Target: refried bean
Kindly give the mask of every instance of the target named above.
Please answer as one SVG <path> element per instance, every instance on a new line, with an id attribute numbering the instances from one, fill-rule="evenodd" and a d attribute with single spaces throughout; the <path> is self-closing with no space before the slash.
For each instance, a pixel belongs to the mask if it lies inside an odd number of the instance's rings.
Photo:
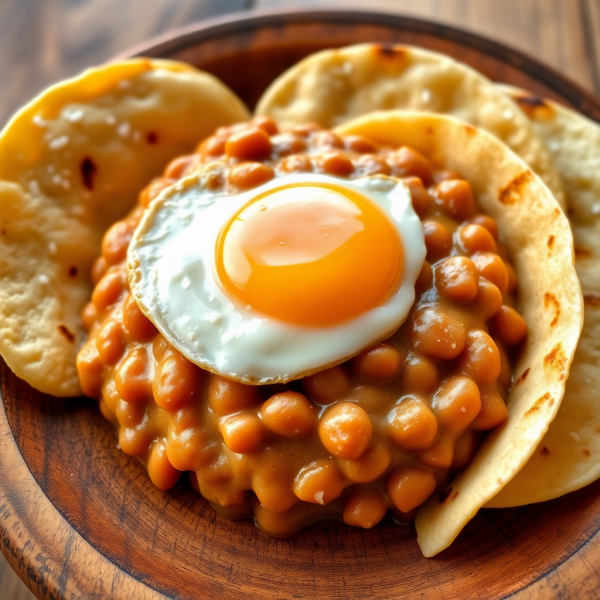
<path id="1" fill-rule="evenodd" d="M 528 331 L 515 306 L 516 276 L 506 257 L 495 220 L 481 213 L 469 183 L 454 172 L 435 168 L 428 159 L 409 147 L 385 148 L 357 136 L 342 137 L 310 123 L 281 132 L 269 118 L 259 118 L 249 123 L 222 128 L 200 144 L 195 154 L 178 158 L 140 194 L 138 207 L 107 231 L 92 274 L 95 290 L 81 317 L 89 336 L 76 361 L 83 391 L 99 400 L 102 413 L 117 429 L 121 450 L 143 462 L 154 485 L 164 490 L 174 486 L 182 472 L 189 472 L 192 486 L 229 518 L 253 516 L 258 526 L 272 535 L 287 535 L 324 516 L 340 518 L 349 524 L 366 528 L 376 525 L 390 509 L 398 521 L 409 521 L 418 507 L 446 480 L 451 469 L 464 469 L 475 452 L 483 432 L 500 424 L 508 417 L 505 402 L 513 379 L 509 357 Z M 126 271 L 126 249 L 144 209 L 165 187 L 213 162 L 207 185 L 237 194 L 284 174 L 314 172 L 350 179 L 370 175 L 390 175 L 404 180 L 411 192 L 414 209 L 423 222 L 427 257 L 416 284 L 416 300 L 405 323 L 393 336 L 344 363 L 285 385 L 248 386 L 204 371 L 174 350 L 141 311 L 129 292 Z"/>

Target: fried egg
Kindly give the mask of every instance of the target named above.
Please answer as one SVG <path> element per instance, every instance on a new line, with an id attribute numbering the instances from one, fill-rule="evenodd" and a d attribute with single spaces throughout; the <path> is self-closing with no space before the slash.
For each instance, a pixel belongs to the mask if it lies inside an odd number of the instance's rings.
<path id="1" fill-rule="evenodd" d="M 131 242 L 128 255 L 128 272 L 132 294 L 141 308 L 169 342 L 190 361 L 214 373 L 249 384 L 265 384 L 293 380 L 342 362 L 392 333 L 405 321 L 415 297 L 414 285 L 426 255 L 422 225 L 412 207 L 410 191 L 401 180 L 379 175 L 351 180 L 316 174 L 293 174 L 279 177 L 251 190 L 233 195 L 209 189 L 201 175 L 190 176 L 161 194 L 147 210 Z"/>

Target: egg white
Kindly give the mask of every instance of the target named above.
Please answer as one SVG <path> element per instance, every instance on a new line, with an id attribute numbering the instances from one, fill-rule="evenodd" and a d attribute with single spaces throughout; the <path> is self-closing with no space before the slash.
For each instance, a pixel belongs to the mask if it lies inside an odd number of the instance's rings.
<path id="1" fill-rule="evenodd" d="M 426 255 L 422 224 L 412 207 L 409 188 L 399 180 L 383 176 L 373 176 L 352 180 L 314 174 L 296 174 L 278 177 L 263 185 L 234 196 L 212 191 L 205 186 L 202 175 L 193 175 L 164 191 L 147 209 L 132 239 L 128 253 L 128 272 L 132 294 L 142 310 L 169 342 L 190 361 L 214 373 L 249 384 L 281 383 L 310 374 L 343 361 L 394 332 L 405 320 L 415 298 L 414 285 Z M 310 327 L 291 324 L 257 312 L 229 297 L 221 288 L 216 278 L 215 253 L 219 231 L 239 209 L 261 193 L 285 184 L 333 183 L 359 192 L 382 208 L 396 228 L 403 245 L 403 272 L 399 288 L 386 303 L 346 322 L 328 327 Z"/>

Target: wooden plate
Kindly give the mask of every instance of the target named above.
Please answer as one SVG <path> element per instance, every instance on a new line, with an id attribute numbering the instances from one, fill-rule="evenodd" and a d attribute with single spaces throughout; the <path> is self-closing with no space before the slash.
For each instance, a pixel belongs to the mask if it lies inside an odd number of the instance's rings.
<path id="1" fill-rule="evenodd" d="M 166 494 L 152 487 L 141 465 L 118 450 L 116 438 L 92 401 L 84 399 L 59 400 L 43 396 L 18 379 L 0 361 L 0 533 L 3 553 L 23 580 L 39 598 L 93 597 L 98 599 L 217 598 L 221 600 L 323 598 L 379 599 L 426 598 L 567 598 L 600 597 L 600 482 L 554 501 L 518 509 L 481 511 L 449 549 L 433 559 L 423 558 L 416 543 L 414 529 L 384 522 L 372 530 L 353 529 L 337 522 L 322 522 L 285 541 L 264 536 L 249 521 L 233 522 L 217 516 L 210 506 L 184 482 Z M 217 75 L 251 105 L 275 76 L 304 56 L 319 49 L 366 41 L 411 43 L 447 53 L 468 63 L 494 79 L 517 85 L 559 100 L 600 121 L 600 102 L 558 74 L 519 53 L 479 37 L 444 26 L 391 15 L 324 11 L 299 13 L 281 12 L 231 18 L 193 27 L 133 52 L 137 54 L 186 60 Z"/>

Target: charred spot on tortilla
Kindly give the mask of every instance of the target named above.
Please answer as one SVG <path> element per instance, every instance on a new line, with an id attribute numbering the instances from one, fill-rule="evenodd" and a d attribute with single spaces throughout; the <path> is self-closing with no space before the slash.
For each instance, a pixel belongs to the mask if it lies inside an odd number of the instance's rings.
<path id="1" fill-rule="evenodd" d="M 591 455 L 591 453 L 589 449 L 584 448 L 582 451 L 582 454 L 586 457 L 590 457 Z"/>
<path id="2" fill-rule="evenodd" d="M 553 403 L 553 398 L 552 400 L 548 391 L 545 394 L 536 400 L 534 404 L 530 409 L 525 412 L 524 416 L 528 416 L 535 413 L 535 412 L 539 411 L 543 404 L 548 400 L 550 400 L 549 405 L 551 406 Z"/>
<path id="3" fill-rule="evenodd" d="M 89 157 L 85 157 L 82 161 L 80 167 L 81 174 L 83 183 L 86 189 L 90 190 L 90 191 L 94 189 L 94 178 L 97 172 L 97 168 L 93 160 Z"/>
<path id="4" fill-rule="evenodd" d="M 438 498 L 440 503 L 444 503 L 449 497 L 453 490 L 453 489 L 452 485 L 440 493 Z M 458 494 L 458 492 L 455 493 Z"/>
<path id="5" fill-rule="evenodd" d="M 567 359 L 564 353 L 561 342 L 558 342 L 548 355 L 544 356 L 544 363 L 546 367 L 554 368 L 558 370 L 563 371 L 567 363 Z"/>
<path id="6" fill-rule="evenodd" d="M 146 138 L 147 142 L 152 145 L 157 143 L 158 141 L 158 135 L 155 131 L 151 131 L 147 133 Z"/>
<path id="7" fill-rule="evenodd" d="M 57 328 L 60 334 L 70 343 L 74 343 L 75 341 L 75 334 L 69 330 L 67 326 L 63 324 L 58 324 Z"/>
<path id="8" fill-rule="evenodd" d="M 555 240 L 555 236 L 554 235 L 550 235 L 548 238 L 548 241 L 547 244 L 550 252 L 553 248 Z"/>
<path id="9" fill-rule="evenodd" d="M 517 380 L 515 384 L 517 386 L 523 383 L 527 378 L 530 372 L 531 368 L 529 366 L 528 368 L 524 370 L 520 377 Z"/>
<path id="10" fill-rule="evenodd" d="M 527 170 L 518 175 L 503 188 L 500 190 L 498 200 L 504 204 L 515 204 L 519 198 L 523 189 L 533 178 L 533 173 L 529 170 Z"/>
<path id="11" fill-rule="evenodd" d="M 540 454 L 543 456 L 547 456 L 551 453 L 550 452 L 546 446 L 545 446 L 541 448 Z"/>
<path id="12" fill-rule="evenodd" d="M 71 266 L 68 273 L 70 277 L 76 277 L 78 273 L 78 269 L 77 266 Z"/>
<path id="13" fill-rule="evenodd" d="M 402 47 L 391 44 L 379 44 L 374 47 L 375 52 L 377 56 L 386 60 L 399 61 L 404 61 L 406 57 L 406 53 Z"/>
<path id="14" fill-rule="evenodd" d="M 514 96 L 514 98 L 524 112 L 532 119 L 549 120 L 554 117 L 555 110 L 553 106 L 545 101 L 545 100 L 534 95 L 526 94 L 519 94 Z"/>
<path id="15" fill-rule="evenodd" d="M 544 304 L 545 308 L 548 308 L 551 303 L 554 307 L 555 315 L 553 319 L 550 324 L 550 327 L 555 327 L 558 322 L 560 314 L 560 304 L 557 299 L 555 295 L 547 291 L 545 295 Z"/>

